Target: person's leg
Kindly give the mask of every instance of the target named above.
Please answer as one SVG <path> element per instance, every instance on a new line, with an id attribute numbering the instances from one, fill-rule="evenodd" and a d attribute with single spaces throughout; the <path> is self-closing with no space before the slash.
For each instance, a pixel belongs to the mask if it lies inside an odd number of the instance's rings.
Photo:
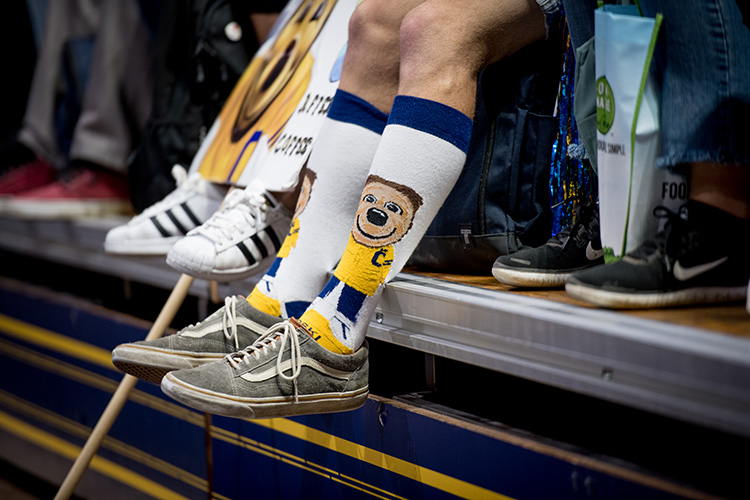
<path id="1" fill-rule="evenodd" d="M 67 165 L 69 171 L 56 182 L 20 194 L 6 204 L 6 211 L 14 216 L 38 218 L 69 218 L 131 212 L 128 181 L 126 175 L 127 159 L 150 112 L 153 97 L 152 36 L 147 29 L 138 4 L 135 0 L 106 0 L 101 4 L 88 80 L 84 91 L 81 113 L 74 127 Z"/>
<path id="2" fill-rule="evenodd" d="M 127 160 L 151 111 L 154 92 L 153 65 L 154 40 L 136 0 L 107 0 L 102 3 L 101 17 L 97 30 L 97 36 L 91 67 L 91 74 L 82 105 L 81 115 L 76 126 L 69 156 L 72 162 L 79 160 L 111 169 L 124 175 L 127 171 Z"/>
<path id="3" fill-rule="evenodd" d="M 19 141 L 50 163 L 59 168 L 65 166 L 66 158 L 59 148 L 55 127 L 55 110 L 63 49 L 66 41 L 78 38 L 93 37 L 100 15 L 99 2 L 90 0 L 62 0 L 49 3 L 39 52 L 22 128 L 19 134 Z"/>
<path id="4" fill-rule="evenodd" d="M 498 60 L 545 36 L 545 16 L 534 0 L 518 0 L 490 3 L 478 1 L 460 5 L 445 0 L 430 0 L 410 11 L 405 17 L 400 30 L 401 59 L 399 89 L 388 122 L 371 167 L 345 252 L 332 278 L 300 320 L 318 342 L 331 351 L 346 354 L 355 351 L 364 341 L 366 330 L 385 283 L 399 272 L 424 233 L 458 178 L 465 160 L 472 128 L 478 72 L 485 65 Z"/>
<path id="5" fill-rule="evenodd" d="M 330 281 L 299 321 L 293 318 L 273 328 L 251 346 L 228 357 L 225 362 L 167 373 L 160 387 L 168 395 L 197 409 L 230 416 L 260 418 L 353 409 L 365 403 L 368 391 L 368 347 L 363 337 L 385 282 L 400 270 L 455 182 L 462 167 L 471 131 L 478 69 L 546 35 L 545 18 L 538 4 L 531 0 L 510 0 L 502 2 L 471 1 L 458 7 L 448 0 L 428 1 L 410 11 L 401 23 L 399 92 L 390 111 L 389 119 L 374 157 L 343 256 Z"/>
<path id="6" fill-rule="evenodd" d="M 58 0 L 50 3 L 46 10 L 45 22 L 22 123 L 16 138 L 18 154 L 12 155 L 0 177 L 0 213 L 7 213 L 7 203 L 20 193 L 44 186 L 54 181 L 58 169 L 65 165 L 66 156 L 60 145 L 58 127 L 65 130 L 67 134 L 72 132 L 73 125 L 69 119 L 57 124 L 57 111 L 61 84 L 64 47 L 70 40 L 83 40 L 93 36 L 99 16 L 99 3 L 92 0 Z M 68 87 L 68 92 L 75 92 Z"/>
<path id="7" fill-rule="evenodd" d="M 574 296 L 607 307 L 657 307 L 744 300 L 750 277 L 750 264 L 745 255 L 745 235 L 750 232 L 750 144 L 743 135 L 745 118 L 750 110 L 750 67 L 746 55 L 750 40 L 750 28 L 745 24 L 738 4 L 733 0 L 688 0 L 677 3 L 660 0 L 644 0 L 641 5 L 647 14 L 663 13 L 664 60 L 660 60 L 662 84 L 662 119 L 663 155 L 656 164 L 664 168 L 688 167 L 691 174 L 691 185 L 686 209 L 680 217 L 672 214 L 664 232 L 615 264 L 576 275 L 566 288 Z"/>
<path id="8" fill-rule="evenodd" d="M 350 21 L 348 45 L 339 88 L 317 138 L 301 179 L 302 186 L 293 224 L 270 269 L 250 294 L 247 301 L 231 300 L 235 306 L 205 320 L 194 329 L 188 328 L 178 333 L 173 340 L 161 339 L 142 345 L 138 343 L 119 346 L 113 351 L 113 359 L 122 371 L 154 381 L 168 371 L 195 365 L 210 359 L 209 351 L 221 356 L 233 351 L 234 342 L 225 339 L 240 339 L 239 348 L 245 348 L 276 320 L 301 315 L 322 288 L 344 249 L 362 188 L 398 85 L 399 57 L 398 32 L 403 15 L 423 0 L 366 0 L 357 7 Z M 230 335 L 226 325 L 238 325 L 237 334 Z"/>
<path id="9" fill-rule="evenodd" d="M 399 59 L 398 30 L 404 15 L 422 0 L 384 2 L 376 0 L 361 3 L 350 20 L 348 46 L 344 61 L 340 86 L 316 140 L 303 177 L 302 190 L 291 229 L 270 269 L 247 298 L 252 306 L 266 313 L 287 318 L 300 316 L 322 288 L 344 249 L 362 189 L 398 86 Z"/>
<path id="10" fill-rule="evenodd" d="M 501 283 L 516 287 L 551 288 L 564 287 L 567 280 L 573 273 L 604 263 L 599 227 L 599 209 L 597 201 L 587 202 L 582 199 L 573 210 L 574 215 L 571 224 L 564 226 L 543 245 L 533 248 L 524 248 L 514 253 L 499 256 L 493 264 L 492 274 Z M 575 51 L 574 97 L 573 112 L 578 134 L 578 151 L 585 150 L 583 169 L 592 168 L 596 172 L 596 148 L 597 142 L 595 94 L 594 13 L 597 6 L 597 0 L 563 0 L 564 12 L 572 47 Z M 568 153 L 574 148 L 571 143 Z"/>

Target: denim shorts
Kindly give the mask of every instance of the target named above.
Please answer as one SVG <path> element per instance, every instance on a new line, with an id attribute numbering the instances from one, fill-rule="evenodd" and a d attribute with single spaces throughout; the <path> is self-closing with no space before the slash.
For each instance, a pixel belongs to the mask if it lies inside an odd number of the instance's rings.
<path id="1" fill-rule="evenodd" d="M 661 121 L 663 141 L 663 154 L 656 165 L 670 168 L 694 162 L 731 163 L 750 166 L 750 140 L 745 132 L 750 116 L 750 12 L 744 19 L 737 0 L 640 0 L 645 15 L 663 14 L 662 39 L 656 55 L 659 76 L 662 86 Z"/>

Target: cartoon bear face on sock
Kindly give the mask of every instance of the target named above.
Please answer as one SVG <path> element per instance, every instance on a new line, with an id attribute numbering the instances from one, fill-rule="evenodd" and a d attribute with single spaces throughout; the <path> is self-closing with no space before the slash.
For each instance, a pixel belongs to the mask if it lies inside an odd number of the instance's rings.
<path id="1" fill-rule="evenodd" d="M 363 245 L 373 248 L 382 247 L 396 243 L 410 230 L 415 214 L 423 202 L 421 196 L 407 186 L 392 182 L 375 175 L 369 175 L 363 193 L 363 197 L 358 208 L 352 233 L 354 240 Z"/>
<path id="2" fill-rule="evenodd" d="M 314 182 L 317 176 L 315 172 L 307 168 L 305 163 L 305 168 L 302 179 L 300 192 L 293 217 L 298 218 L 309 202 Z"/>

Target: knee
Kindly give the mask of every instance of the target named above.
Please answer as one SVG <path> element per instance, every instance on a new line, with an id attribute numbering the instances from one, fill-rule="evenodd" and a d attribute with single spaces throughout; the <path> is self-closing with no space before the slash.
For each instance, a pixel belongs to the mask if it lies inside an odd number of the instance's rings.
<path id="1" fill-rule="evenodd" d="M 358 5 L 350 18 L 348 28 L 348 50 L 359 51 L 368 51 L 378 49 L 392 45 L 397 48 L 399 28 L 403 16 L 398 13 L 399 8 L 391 8 L 391 3 L 397 3 L 402 0 L 366 0 Z"/>
<path id="2" fill-rule="evenodd" d="M 461 25 L 460 17 L 453 2 L 430 2 L 412 10 L 404 17 L 399 33 L 402 77 L 419 76 L 434 71 L 477 72 L 481 67 L 485 58 L 485 47 L 481 44 L 473 42 L 471 30 Z"/>

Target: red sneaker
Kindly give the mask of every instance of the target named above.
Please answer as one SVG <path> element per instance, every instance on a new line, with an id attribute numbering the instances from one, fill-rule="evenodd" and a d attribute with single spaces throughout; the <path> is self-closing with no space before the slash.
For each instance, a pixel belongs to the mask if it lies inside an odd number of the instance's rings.
<path id="1" fill-rule="evenodd" d="M 0 175 L 0 196 L 5 197 L 41 187 L 54 181 L 57 173 L 56 169 L 41 158 L 35 158 L 34 160 L 10 168 Z"/>
<path id="2" fill-rule="evenodd" d="M 51 219 L 61 219 L 118 214 L 132 214 L 127 178 L 123 175 L 108 171 L 83 167 L 76 167 L 68 172 L 58 180 L 47 185 L 18 194 L 6 202 L 5 212 L 9 215 L 26 218 Z"/>

